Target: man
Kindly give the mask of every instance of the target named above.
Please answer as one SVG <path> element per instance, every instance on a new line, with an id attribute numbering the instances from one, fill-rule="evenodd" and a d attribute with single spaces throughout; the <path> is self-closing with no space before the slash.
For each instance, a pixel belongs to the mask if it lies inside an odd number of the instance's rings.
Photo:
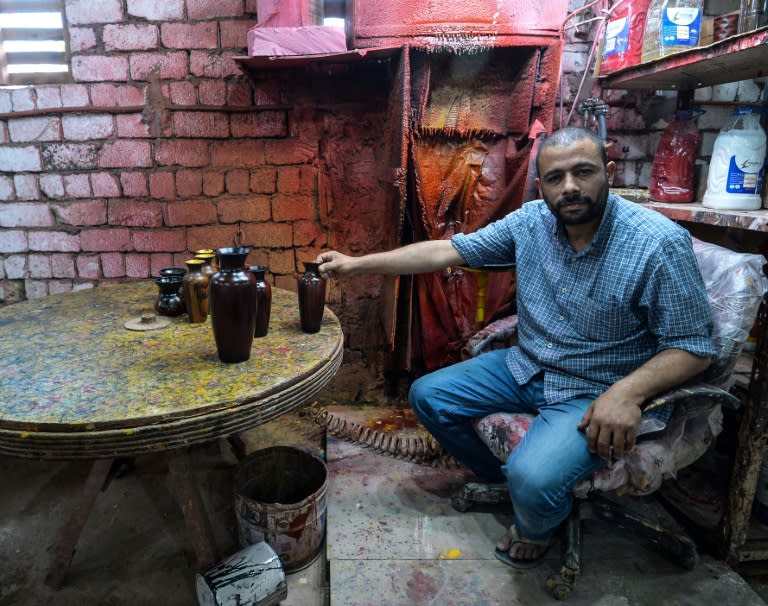
<path id="1" fill-rule="evenodd" d="M 387 252 L 353 258 L 337 252 L 324 252 L 318 258 L 322 275 L 336 277 L 363 273 L 404 274 L 434 271 L 457 265 L 477 266 L 516 262 L 519 346 L 504 350 L 495 350 L 423 376 L 412 384 L 409 400 L 420 420 L 449 453 L 486 480 L 506 479 L 514 510 L 513 525 L 497 546 L 496 557 L 517 568 L 530 567 L 544 555 L 554 533 L 571 509 L 573 486 L 612 459 L 618 459 L 634 447 L 643 401 L 704 371 L 715 352 L 711 340 L 711 313 L 688 233 L 655 211 L 644 209 L 608 192 L 615 165 L 608 161 L 601 140 L 589 130 L 569 127 L 555 132 L 541 145 L 537 159 L 539 199 L 474 233 L 456 235 L 449 240 L 423 241 Z M 470 420 L 500 411 L 537 414 L 521 442 L 502 467 L 476 435 Z"/>

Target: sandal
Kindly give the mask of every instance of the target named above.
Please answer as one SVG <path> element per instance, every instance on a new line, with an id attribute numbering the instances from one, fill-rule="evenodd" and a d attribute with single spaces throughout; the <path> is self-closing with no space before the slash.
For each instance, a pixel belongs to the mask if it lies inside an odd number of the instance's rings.
<path id="1" fill-rule="evenodd" d="M 555 541 L 551 538 L 539 540 L 527 539 L 522 538 L 518 533 L 516 528 L 513 524 L 508 531 L 510 539 L 509 547 L 504 551 L 496 548 L 494 554 L 497 559 L 511 567 L 520 570 L 525 570 L 533 568 L 539 565 L 549 549 Z M 544 547 L 538 557 L 527 559 L 512 558 L 509 554 L 509 550 L 517 543 L 536 545 Z"/>

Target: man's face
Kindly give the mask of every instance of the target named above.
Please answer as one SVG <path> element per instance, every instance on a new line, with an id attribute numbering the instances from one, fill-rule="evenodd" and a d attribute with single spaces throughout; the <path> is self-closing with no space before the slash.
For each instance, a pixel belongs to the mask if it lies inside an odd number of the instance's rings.
<path id="1" fill-rule="evenodd" d="M 597 224 L 602 216 L 606 204 L 609 191 L 609 180 L 615 167 L 613 161 L 604 166 L 600 149 L 591 140 L 583 139 L 568 146 L 544 148 L 539 156 L 539 177 L 537 181 L 540 193 L 552 213 L 565 225 L 581 225 L 593 222 Z"/>

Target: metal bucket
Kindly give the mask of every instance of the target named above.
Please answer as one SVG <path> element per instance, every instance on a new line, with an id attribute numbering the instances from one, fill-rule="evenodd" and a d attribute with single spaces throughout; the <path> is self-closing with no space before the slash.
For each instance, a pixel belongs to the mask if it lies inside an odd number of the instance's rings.
<path id="1" fill-rule="evenodd" d="M 270 546 L 263 542 L 251 545 L 200 573 L 196 577 L 196 592 L 199 606 L 275 606 L 287 597 L 287 585 L 284 572 L 278 556 Z"/>
<path id="2" fill-rule="evenodd" d="M 277 553 L 286 572 L 295 572 L 311 564 L 320 551 L 326 528 L 326 501 L 328 481 L 327 469 L 322 459 L 296 447 L 276 446 L 254 452 L 239 463 L 235 476 L 235 507 L 240 545 L 243 546 L 262 541 L 267 542 Z"/>

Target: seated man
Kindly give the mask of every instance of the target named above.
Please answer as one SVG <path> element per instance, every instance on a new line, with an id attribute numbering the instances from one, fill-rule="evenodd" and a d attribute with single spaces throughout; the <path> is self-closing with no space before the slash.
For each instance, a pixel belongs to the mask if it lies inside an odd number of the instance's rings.
<path id="1" fill-rule="evenodd" d="M 446 451 L 488 481 L 506 480 L 514 510 L 513 525 L 497 545 L 496 557 L 515 567 L 528 568 L 543 556 L 558 526 L 567 518 L 573 503 L 572 487 L 612 459 L 618 459 L 634 447 L 641 402 L 704 371 L 715 353 L 711 338 L 711 312 L 688 232 L 663 216 L 609 193 L 609 183 L 616 164 L 608 161 L 601 140 L 589 130 L 568 128 L 554 132 L 541 146 L 537 158 L 539 199 L 472 234 L 457 234 L 449 240 L 423 241 L 387 252 L 352 257 L 333 251 L 318 255 L 321 274 L 332 277 L 365 273 L 402 274 L 436 271 L 450 266 L 516 263 L 519 346 L 492 351 L 423 376 L 412 384 L 409 400 L 417 415 Z M 520 444 L 502 465 L 478 438 L 470 421 L 499 411 L 537 414 Z"/>

